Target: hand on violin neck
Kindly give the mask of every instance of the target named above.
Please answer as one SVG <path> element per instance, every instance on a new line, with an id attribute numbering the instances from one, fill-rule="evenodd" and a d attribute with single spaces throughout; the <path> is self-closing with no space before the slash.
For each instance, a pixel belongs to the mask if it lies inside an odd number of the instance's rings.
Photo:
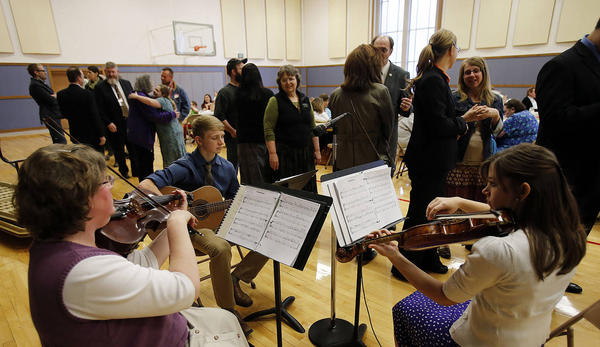
<path id="1" fill-rule="evenodd" d="M 379 242 L 373 243 L 368 245 L 368 247 L 374 249 L 379 253 L 391 259 L 399 254 L 397 241 L 382 241 L 383 242 Z M 374 231 L 366 236 L 366 239 L 373 239 L 382 237 L 387 235 L 391 235 L 392 233 L 391 231 L 384 229 Z"/>
<path id="2" fill-rule="evenodd" d="M 179 189 L 177 189 L 173 194 L 178 196 L 178 198 L 169 203 L 168 208 L 171 210 L 182 210 L 187 211 L 188 206 L 187 197 L 186 193 L 183 191 Z"/>

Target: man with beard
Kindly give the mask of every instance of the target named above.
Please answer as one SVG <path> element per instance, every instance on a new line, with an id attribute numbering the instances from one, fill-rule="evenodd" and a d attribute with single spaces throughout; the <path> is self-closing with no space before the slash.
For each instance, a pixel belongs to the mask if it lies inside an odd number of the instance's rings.
<path id="1" fill-rule="evenodd" d="M 94 90 L 100 116 L 106 127 L 108 129 L 107 134 L 115 156 L 115 160 L 118 164 L 121 175 L 127 178 L 129 177 L 129 170 L 126 163 L 125 153 L 124 148 L 127 142 L 126 131 L 126 121 L 129 111 L 129 106 L 127 97 L 133 90 L 130 82 L 119 78 L 118 66 L 113 62 L 107 62 L 105 65 L 105 72 L 107 79 L 98 83 Z"/>
<path id="2" fill-rule="evenodd" d="M 233 164 L 236 171 L 238 167 L 237 154 L 237 135 L 236 130 L 238 117 L 235 105 L 236 104 L 235 95 L 240 82 L 243 65 L 247 62 L 247 59 L 238 60 L 240 59 L 233 58 L 228 61 L 226 69 L 227 74 L 230 78 L 230 82 L 218 92 L 215 102 L 214 114 L 218 119 L 222 121 L 225 128 L 225 141 L 227 149 L 227 160 Z"/>
<path id="3" fill-rule="evenodd" d="M 174 102 L 176 106 L 176 111 L 180 112 L 179 119 L 180 123 L 183 120 L 187 117 L 190 111 L 190 102 L 186 93 L 185 90 L 175 83 L 173 79 L 174 72 L 171 68 L 167 67 L 162 69 L 160 78 L 162 84 L 168 86 L 170 93 L 170 97 Z"/>

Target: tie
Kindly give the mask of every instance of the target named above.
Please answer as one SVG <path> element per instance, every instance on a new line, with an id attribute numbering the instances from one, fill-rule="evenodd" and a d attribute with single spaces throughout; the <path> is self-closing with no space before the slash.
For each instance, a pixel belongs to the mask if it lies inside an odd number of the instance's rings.
<path id="1" fill-rule="evenodd" d="M 126 102 L 117 85 L 112 86 L 115 90 L 122 110 L 122 114 L 124 118 L 127 118 L 128 116 L 128 108 Z"/>
<path id="2" fill-rule="evenodd" d="M 212 186 L 214 182 L 214 181 L 211 169 L 212 165 L 210 163 L 206 163 L 205 166 L 205 185 L 209 185 Z"/>

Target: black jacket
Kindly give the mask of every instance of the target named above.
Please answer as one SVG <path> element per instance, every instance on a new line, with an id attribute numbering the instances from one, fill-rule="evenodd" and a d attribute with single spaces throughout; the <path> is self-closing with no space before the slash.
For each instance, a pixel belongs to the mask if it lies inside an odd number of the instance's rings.
<path id="1" fill-rule="evenodd" d="M 598 134 L 600 134 L 600 63 L 590 50 L 579 40 L 574 46 L 546 63 L 539 72 L 536 84 L 536 98 L 540 121 L 536 143 L 551 149 L 556 155 L 570 183 L 581 207 L 587 204 L 596 204 L 600 191 L 600 157 L 598 153 Z M 588 196 L 590 201 L 581 201 L 579 193 Z"/>
<path id="2" fill-rule="evenodd" d="M 105 135 L 104 126 L 99 117 L 95 101 L 94 96 L 89 90 L 86 90 L 74 84 L 70 84 L 67 88 L 62 90 L 57 93 L 57 98 L 61 113 L 68 119 L 70 132 L 73 137 L 81 143 L 88 144 L 95 146 L 99 145 L 99 138 Z"/>
<path id="3" fill-rule="evenodd" d="M 421 78 L 416 82 L 413 102 L 414 112 L 414 124 L 404 160 L 412 174 L 427 174 L 433 171 L 442 174 L 455 167 L 458 149 L 457 136 L 465 134 L 467 128 L 466 123 L 462 117 L 456 117 L 454 100 L 445 75 L 443 71 L 435 67 L 425 72 Z"/>
<path id="4" fill-rule="evenodd" d="M 111 85 L 105 80 L 98 83 L 94 89 L 98 110 L 101 119 L 105 126 L 113 122 L 119 129 L 119 126 L 124 120 L 122 116 L 122 110 L 114 93 Z M 118 79 L 125 95 L 123 97 L 127 98 L 127 96 L 133 92 L 133 89 L 130 82 L 123 79 Z"/>
<path id="5" fill-rule="evenodd" d="M 51 117 L 55 119 L 62 118 L 56 98 L 51 95 L 54 94 L 53 89 L 45 83 L 39 79 L 31 78 L 29 89 L 29 93 L 39 106 L 39 112 L 40 120 L 46 117 Z"/>

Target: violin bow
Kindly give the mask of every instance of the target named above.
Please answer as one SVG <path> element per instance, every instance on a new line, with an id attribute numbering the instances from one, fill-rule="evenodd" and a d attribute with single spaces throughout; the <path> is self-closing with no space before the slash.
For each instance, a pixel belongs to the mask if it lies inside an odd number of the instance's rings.
<path id="1" fill-rule="evenodd" d="M 163 213 L 168 215 L 172 212 L 166 208 L 166 207 L 159 203 L 155 200 L 149 195 L 140 189 L 124 177 L 118 171 L 107 165 L 106 167 L 114 174 L 131 187 L 155 207 L 159 209 Z M 80 144 L 82 143 L 78 140 L 67 131 L 58 125 L 57 121 L 50 117 L 44 117 L 43 122 L 49 127 L 58 132 L 61 130 L 66 134 L 67 134 L 71 141 L 76 144 Z M 196 234 L 203 235 L 197 231 L 192 227 L 188 225 L 188 230 L 191 235 Z"/>

